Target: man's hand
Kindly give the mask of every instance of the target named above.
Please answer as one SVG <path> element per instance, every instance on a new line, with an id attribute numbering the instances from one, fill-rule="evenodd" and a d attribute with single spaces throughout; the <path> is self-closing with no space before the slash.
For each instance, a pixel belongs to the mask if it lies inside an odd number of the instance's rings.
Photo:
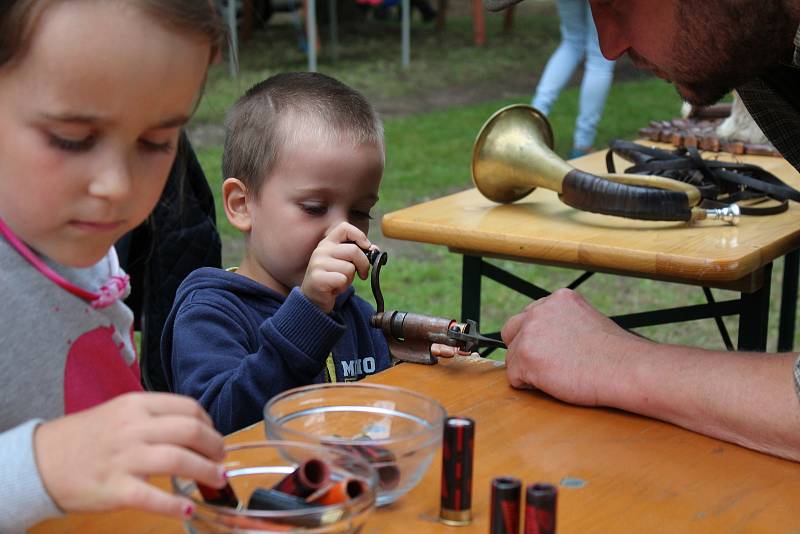
<path id="1" fill-rule="evenodd" d="M 201 406 L 191 399 L 175 395 L 158 393 L 131 393 L 116 398 L 94 408 L 48 422 L 37 428 L 34 439 L 36 459 L 45 487 L 57 505 L 65 511 L 102 511 L 131 507 L 178 517 L 192 515 L 191 500 L 166 493 L 144 481 L 149 475 L 179 475 L 218 488 L 226 483 L 223 467 L 219 463 L 224 457 L 223 437 L 215 431 L 210 419 Z"/>
<path id="2" fill-rule="evenodd" d="M 348 288 L 357 272 L 361 279 L 366 279 L 369 272 L 369 262 L 363 251 L 369 249 L 372 245 L 363 232 L 351 224 L 344 222 L 334 228 L 319 244 L 312 254 L 300 289 L 305 296 L 328 314 L 332 311 L 336 297 Z"/>
<path id="3" fill-rule="evenodd" d="M 533 302 L 521 313 L 510 318 L 502 328 L 502 338 L 509 348 L 506 357 L 507 373 L 510 384 L 517 388 L 535 387 L 564 401 L 585 405 L 605 405 L 607 396 L 615 387 L 615 373 L 626 351 L 613 348 L 630 343 L 648 343 L 625 331 L 593 308 L 579 295 L 572 290 L 561 289 L 546 297 Z"/>

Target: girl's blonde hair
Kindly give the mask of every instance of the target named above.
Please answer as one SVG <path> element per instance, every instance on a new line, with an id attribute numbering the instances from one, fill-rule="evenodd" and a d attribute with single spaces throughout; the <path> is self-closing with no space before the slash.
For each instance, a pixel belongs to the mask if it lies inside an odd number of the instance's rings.
<path id="1" fill-rule="evenodd" d="M 216 55 L 222 45 L 226 34 L 224 25 L 214 5 L 212 0 L 118 0 L 137 6 L 159 23 L 179 32 L 191 35 L 199 35 L 208 38 L 211 44 L 211 53 L 210 60 Z M 1 0 L 0 5 L 0 69 L 23 56 L 29 44 L 33 29 L 43 12 L 54 5 L 68 0 Z"/>

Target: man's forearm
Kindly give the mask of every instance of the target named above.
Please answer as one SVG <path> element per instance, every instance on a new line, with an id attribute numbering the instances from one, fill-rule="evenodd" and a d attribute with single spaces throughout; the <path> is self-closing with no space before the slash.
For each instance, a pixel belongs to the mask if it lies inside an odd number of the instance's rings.
<path id="1" fill-rule="evenodd" d="M 671 422 L 694 431 L 774 455 L 800 461 L 800 403 L 795 389 L 794 372 L 796 354 L 773 354 L 716 352 L 672 345 L 662 345 L 643 341 L 640 345 L 624 347 L 626 365 L 618 367 L 617 385 L 606 390 L 613 392 L 604 404 Z"/>

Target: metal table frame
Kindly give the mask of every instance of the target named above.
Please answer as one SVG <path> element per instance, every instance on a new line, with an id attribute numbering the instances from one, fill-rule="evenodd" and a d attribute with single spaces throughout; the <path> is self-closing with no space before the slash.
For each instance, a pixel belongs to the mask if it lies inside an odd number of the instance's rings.
<path id="1" fill-rule="evenodd" d="M 722 318 L 724 316 L 739 315 L 738 350 L 766 351 L 772 267 L 771 262 L 763 267 L 763 284 L 753 292 L 740 292 L 740 298 L 716 302 L 709 287 L 702 287 L 706 300 L 705 304 L 677 307 L 615 316 L 610 318 L 626 329 L 691 321 L 710 318 L 714 318 L 726 349 L 735 350 Z M 550 292 L 486 261 L 483 256 L 463 252 L 462 279 L 462 297 L 461 316 L 462 320 L 470 318 L 480 322 L 481 294 L 482 277 L 486 277 L 535 300 L 547 296 Z M 785 254 L 777 347 L 778 352 L 793 351 L 800 259 L 800 249 Z M 585 272 L 566 287 L 575 289 L 592 276 L 595 272 Z M 498 337 L 497 333 L 487 335 Z"/>

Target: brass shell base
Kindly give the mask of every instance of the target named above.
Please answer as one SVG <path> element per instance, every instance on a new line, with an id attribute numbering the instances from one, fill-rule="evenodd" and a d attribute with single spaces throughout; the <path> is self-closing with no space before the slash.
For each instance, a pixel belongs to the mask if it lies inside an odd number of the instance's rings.
<path id="1" fill-rule="evenodd" d="M 462 526 L 469 525 L 472 521 L 471 509 L 463 510 L 451 510 L 442 508 L 440 511 L 440 522 L 450 526 Z"/>

